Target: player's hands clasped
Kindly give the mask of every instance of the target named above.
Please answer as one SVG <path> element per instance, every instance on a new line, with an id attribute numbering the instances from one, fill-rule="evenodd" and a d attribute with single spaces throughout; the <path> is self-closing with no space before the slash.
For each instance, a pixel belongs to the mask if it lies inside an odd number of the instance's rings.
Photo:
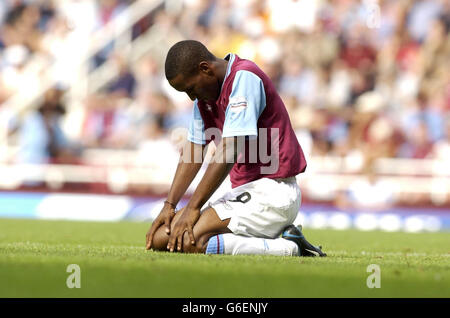
<path id="1" fill-rule="evenodd" d="M 165 231 L 169 236 L 170 232 L 170 225 L 172 220 L 175 215 L 175 211 L 174 207 L 166 203 L 165 202 L 164 206 L 161 211 L 157 218 L 153 221 L 151 226 L 149 230 L 146 235 L 146 249 L 148 250 L 151 248 L 153 239 L 154 236 L 159 227 L 163 226 L 165 227 Z"/>
<path id="2" fill-rule="evenodd" d="M 174 225 L 170 235 L 168 243 L 167 248 L 172 253 L 176 248 L 177 252 L 182 250 L 184 234 L 186 232 L 188 232 L 189 239 L 192 245 L 195 244 L 195 240 L 193 232 L 193 228 L 195 223 L 196 223 L 200 216 L 200 209 L 194 209 L 186 207 L 185 211 L 181 215 Z"/>

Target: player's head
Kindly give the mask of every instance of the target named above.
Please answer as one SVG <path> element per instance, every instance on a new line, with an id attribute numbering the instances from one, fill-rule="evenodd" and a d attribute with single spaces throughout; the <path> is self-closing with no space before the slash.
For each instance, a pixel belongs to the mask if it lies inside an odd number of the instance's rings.
<path id="1" fill-rule="evenodd" d="M 200 42 L 192 40 L 187 40 L 178 42 L 170 48 L 165 61 L 165 73 L 170 85 L 179 91 L 186 92 L 191 99 L 208 100 L 216 100 L 220 93 L 220 85 L 214 64 L 216 57 Z"/>

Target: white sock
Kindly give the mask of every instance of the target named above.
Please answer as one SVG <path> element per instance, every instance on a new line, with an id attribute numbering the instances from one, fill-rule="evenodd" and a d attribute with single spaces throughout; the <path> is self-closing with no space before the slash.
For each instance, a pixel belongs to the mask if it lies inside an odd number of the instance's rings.
<path id="1" fill-rule="evenodd" d="M 206 252 L 208 254 L 219 254 L 242 255 L 265 255 L 288 256 L 295 256 L 299 253 L 297 244 L 291 241 L 282 238 L 270 239 L 240 236 L 230 233 L 217 235 L 210 238 Z"/>

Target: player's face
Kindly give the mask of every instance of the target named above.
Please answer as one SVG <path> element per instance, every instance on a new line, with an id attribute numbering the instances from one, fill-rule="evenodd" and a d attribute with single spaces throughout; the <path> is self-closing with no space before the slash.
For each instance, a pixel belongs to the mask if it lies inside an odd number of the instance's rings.
<path id="1" fill-rule="evenodd" d="M 195 75 L 187 76 L 186 77 L 179 73 L 176 77 L 169 81 L 170 85 L 179 91 L 186 93 L 193 102 L 196 99 L 204 101 L 216 101 L 220 94 L 220 90 L 221 86 L 213 71 L 207 64 L 202 65 L 201 63 L 199 71 Z"/>

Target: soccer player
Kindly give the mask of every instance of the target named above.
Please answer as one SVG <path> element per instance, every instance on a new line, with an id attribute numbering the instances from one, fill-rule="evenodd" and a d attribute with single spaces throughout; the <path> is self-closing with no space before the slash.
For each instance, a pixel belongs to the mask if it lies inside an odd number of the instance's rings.
<path id="1" fill-rule="evenodd" d="M 168 196 L 160 213 L 151 226 L 146 236 L 146 249 L 177 251 L 186 253 L 229 254 L 258 254 L 312 256 L 326 256 L 319 247 L 314 246 L 305 239 L 300 228 L 293 225 L 301 203 L 301 194 L 295 176 L 305 170 L 306 162 L 301 148 L 292 128 L 287 111 L 271 80 L 257 65 L 234 54 L 229 54 L 223 59 L 216 58 L 201 42 L 190 40 L 178 42 L 170 48 L 165 61 L 165 75 L 171 86 L 177 90 L 186 93 L 194 103 L 192 119 L 189 130 L 187 142 L 184 146 Z M 213 140 L 217 148 L 200 182 L 186 206 L 176 213 L 176 206 L 200 169 L 204 158 L 206 145 Z M 207 208 L 201 209 L 229 174 L 233 189 L 218 200 L 209 203 Z"/>

